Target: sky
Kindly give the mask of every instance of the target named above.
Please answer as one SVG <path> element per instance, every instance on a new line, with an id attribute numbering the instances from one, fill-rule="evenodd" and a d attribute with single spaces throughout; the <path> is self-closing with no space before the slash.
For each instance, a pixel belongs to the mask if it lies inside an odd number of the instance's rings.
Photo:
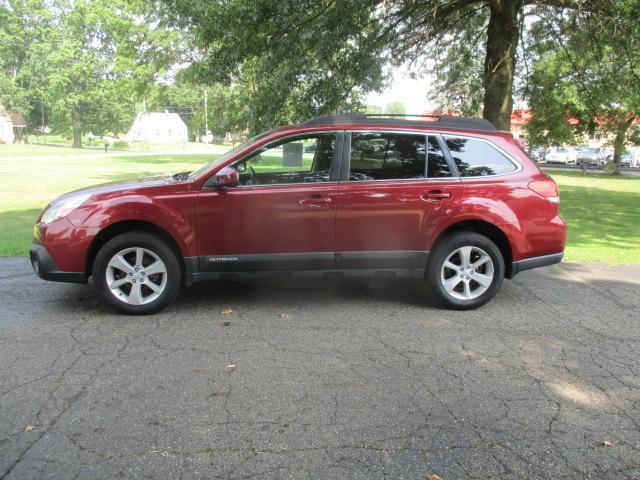
<path id="1" fill-rule="evenodd" d="M 424 78 L 412 79 L 409 75 L 408 70 L 403 69 L 397 71 L 393 76 L 388 87 L 380 93 L 370 93 L 367 97 L 366 104 L 375 105 L 381 107 L 383 113 L 386 113 L 386 105 L 392 102 L 398 101 L 404 104 L 406 109 L 406 114 L 420 114 L 426 111 L 434 109 L 434 105 L 428 101 L 427 96 L 430 89 L 431 82 L 428 73 Z"/>

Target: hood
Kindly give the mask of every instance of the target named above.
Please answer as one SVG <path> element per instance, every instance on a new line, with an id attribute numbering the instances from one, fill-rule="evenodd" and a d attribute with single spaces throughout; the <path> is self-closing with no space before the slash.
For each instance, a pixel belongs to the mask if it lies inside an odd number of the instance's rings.
<path id="1" fill-rule="evenodd" d="M 86 187 L 64 194 L 63 197 L 80 193 L 84 193 L 97 194 L 122 191 L 144 187 L 152 187 L 170 183 L 176 182 L 170 174 L 156 176 L 110 182 Z"/>

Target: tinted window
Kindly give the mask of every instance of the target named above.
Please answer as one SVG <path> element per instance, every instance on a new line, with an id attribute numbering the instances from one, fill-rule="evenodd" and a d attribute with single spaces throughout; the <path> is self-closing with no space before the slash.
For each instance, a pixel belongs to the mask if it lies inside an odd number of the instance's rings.
<path id="1" fill-rule="evenodd" d="M 241 185 L 251 185 L 328 182 L 334 152 L 336 137 L 335 133 L 322 133 L 291 138 L 273 143 L 257 150 L 234 165 L 239 173 Z"/>
<path id="2" fill-rule="evenodd" d="M 428 142 L 428 170 L 427 174 L 428 178 L 450 177 L 452 175 L 439 144 L 435 137 L 429 137 Z"/>
<path id="3" fill-rule="evenodd" d="M 447 137 L 446 142 L 461 177 L 495 175 L 507 173 L 516 170 L 516 166 L 495 148 L 488 143 L 483 141 L 473 139 L 454 137 Z"/>
<path id="4" fill-rule="evenodd" d="M 349 180 L 354 181 L 405 179 L 420 178 L 425 178 L 426 140 L 425 135 L 420 135 L 385 133 L 353 133 L 351 139 L 351 151 Z"/>

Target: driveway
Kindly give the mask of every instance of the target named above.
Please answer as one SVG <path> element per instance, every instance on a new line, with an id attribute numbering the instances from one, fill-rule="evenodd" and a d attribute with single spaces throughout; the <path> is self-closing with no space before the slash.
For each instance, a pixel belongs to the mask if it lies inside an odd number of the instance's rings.
<path id="1" fill-rule="evenodd" d="M 87 286 L 44 283 L 31 273 L 27 259 L 0 259 L 0 478 L 173 478 L 419 479 L 435 473 L 443 479 L 611 479 L 640 478 L 640 267 L 569 264 L 524 273 L 506 283 L 495 301 L 475 312 L 454 312 L 437 309 L 424 297 L 420 283 L 385 281 L 369 283 L 287 282 L 200 285 L 186 291 L 173 306 L 155 317 L 126 317 L 107 312 Z"/>

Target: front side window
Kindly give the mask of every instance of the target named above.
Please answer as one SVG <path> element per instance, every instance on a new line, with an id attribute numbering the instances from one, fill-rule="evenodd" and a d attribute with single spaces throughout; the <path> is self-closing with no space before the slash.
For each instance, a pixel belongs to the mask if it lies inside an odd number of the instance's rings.
<path id="1" fill-rule="evenodd" d="M 304 183 L 318 183 L 330 181 L 330 173 L 336 141 L 336 133 L 321 133 L 294 137 L 278 141 L 261 148 L 233 165 L 239 171 L 240 185 L 258 185 Z"/>
<path id="2" fill-rule="evenodd" d="M 353 132 L 351 138 L 350 168 L 349 181 L 390 180 L 424 178 L 426 171 L 426 136 L 417 134 L 387 133 L 361 133 Z"/>
<path id="3" fill-rule="evenodd" d="M 503 174 L 515 171 L 518 168 L 508 158 L 487 142 L 475 139 L 456 137 L 447 137 L 446 142 L 447 146 L 456 165 L 461 177 L 466 177 L 496 175 Z"/>

